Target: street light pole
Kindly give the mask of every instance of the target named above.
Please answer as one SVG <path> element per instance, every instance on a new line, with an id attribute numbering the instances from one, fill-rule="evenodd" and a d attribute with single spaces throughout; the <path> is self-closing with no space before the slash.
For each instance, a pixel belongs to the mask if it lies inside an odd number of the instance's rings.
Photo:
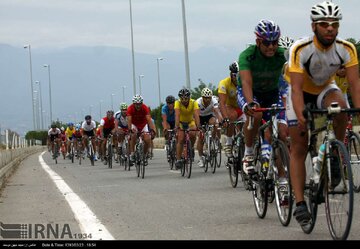
<path id="1" fill-rule="evenodd" d="M 139 75 L 139 94 L 141 95 L 142 94 L 141 87 L 141 78 L 145 77 L 143 76 L 145 75 Z"/>
<path id="2" fill-rule="evenodd" d="M 31 91 L 31 101 L 32 105 L 33 119 L 33 127 L 34 131 L 36 129 L 35 126 L 35 118 L 34 101 L 34 93 L 33 84 L 32 71 L 32 67 L 31 50 L 31 45 L 26 45 L 25 44 L 24 49 L 27 49 L 28 47 L 29 53 L 30 69 L 30 75 Z"/>
<path id="3" fill-rule="evenodd" d="M 136 95 L 136 84 L 135 64 L 134 47 L 133 31 L 132 14 L 132 7 L 131 0 L 129 0 L 130 8 L 130 15 L 131 37 L 132 54 L 132 60 L 133 76 L 133 87 L 134 95 Z"/>
<path id="4" fill-rule="evenodd" d="M 48 64 L 44 64 L 43 66 L 48 69 L 48 73 L 49 85 L 49 94 L 50 110 L 50 125 L 51 125 L 53 120 L 52 117 L 52 101 L 51 88 L 51 84 L 50 69 L 50 65 Z"/>
<path id="5" fill-rule="evenodd" d="M 122 88 L 123 92 L 122 90 L 123 96 L 123 103 L 125 103 L 125 90 L 126 86 L 122 86 Z"/>
<path id="6" fill-rule="evenodd" d="M 36 125 L 36 130 L 40 130 L 40 126 L 39 109 L 39 100 L 38 91 L 35 90 L 34 93 L 34 103 L 35 111 L 36 123 L 35 121 Z"/>
<path id="7" fill-rule="evenodd" d="M 187 34 L 186 21 L 185 8 L 185 4 L 184 0 L 182 0 L 182 10 L 183 28 L 184 40 L 185 58 L 186 78 L 186 87 L 190 90 L 191 87 L 190 82 L 190 75 L 189 62 L 188 49 Z"/>
<path id="8" fill-rule="evenodd" d="M 100 100 L 99 107 L 99 120 L 101 120 L 102 116 L 102 104 L 103 100 Z"/>
<path id="9" fill-rule="evenodd" d="M 39 95 L 40 101 L 40 108 L 41 124 L 41 129 L 44 129 L 44 125 L 43 112 L 42 96 L 41 83 L 40 81 L 35 81 L 35 83 L 39 85 L 39 91 L 40 97 Z"/>
<path id="10" fill-rule="evenodd" d="M 111 110 L 114 110 L 113 105 L 113 96 L 115 96 L 115 94 L 111 94 Z"/>
<path id="11" fill-rule="evenodd" d="M 161 95 L 160 88 L 161 90 L 160 85 L 160 76 L 159 61 L 164 59 L 160 57 L 161 58 L 157 58 L 157 65 L 158 81 L 158 88 L 159 106 L 161 105 Z"/>

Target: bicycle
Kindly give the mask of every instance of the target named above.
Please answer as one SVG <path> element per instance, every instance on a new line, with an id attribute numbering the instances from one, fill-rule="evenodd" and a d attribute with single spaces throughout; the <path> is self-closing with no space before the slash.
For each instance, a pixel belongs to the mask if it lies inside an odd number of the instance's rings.
<path id="1" fill-rule="evenodd" d="M 245 139 L 243 131 L 243 127 L 245 122 L 244 120 L 240 120 L 232 122 L 234 124 L 235 128 L 235 132 L 233 136 L 232 143 L 232 153 L 233 157 L 228 157 L 227 161 L 225 164 L 226 168 L 228 169 L 230 181 L 232 187 L 236 189 L 238 182 L 239 171 L 242 178 L 242 181 L 245 183 L 245 179 L 246 175 L 241 172 L 243 172 L 242 167 L 242 159 L 244 155 L 245 145 Z M 247 187 L 247 183 L 246 185 L 244 184 L 246 188 Z"/>
<path id="2" fill-rule="evenodd" d="M 205 130 L 204 135 L 204 140 L 205 138 L 204 145 L 204 150 L 203 155 L 205 160 L 204 161 L 204 172 L 206 173 L 208 170 L 209 163 L 212 169 L 212 173 L 215 173 L 217 165 L 217 151 L 215 139 L 213 136 L 214 125 L 211 125 L 207 124 L 202 128 Z"/>
<path id="3" fill-rule="evenodd" d="M 66 146 L 65 141 L 61 141 L 61 144 L 60 149 L 62 156 L 63 154 L 63 158 L 65 161 L 66 155 Z"/>
<path id="4" fill-rule="evenodd" d="M 53 145 L 52 148 L 53 146 L 52 154 L 54 161 L 55 159 L 55 164 L 59 163 L 58 162 L 57 159 L 60 153 L 59 150 L 59 146 L 56 140 L 56 139 L 50 143 L 54 144 Z"/>
<path id="5" fill-rule="evenodd" d="M 108 164 L 108 168 L 112 168 L 112 158 L 114 153 L 113 152 L 113 144 L 112 139 L 113 135 L 111 134 L 109 134 L 106 140 L 106 149 L 105 147 L 106 153 L 105 152 L 106 156 L 106 160 L 105 158 L 104 163 L 105 165 Z"/>
<path id="6" fill-rule="evenodd" d="M 186 129 L 181 129 L 179 130 L 184 131 L 185 135 L 184 143 L 183 146 L 181 159 L 182 163 L 181 172 L 181 176 L 189 178 L 191 177 L 191 173 L 192 167 L 193 158 L 192 156 L 194 152 L 193 151 L 191 143 L 189 131 L 197 131 L 195 130 L 191 130 L 188 128 Z"/>
<path id="7" fill-rule="evenodd" d="M 346 133 L 344 143 L 348 151 L 350 159 L 350 164 L 352 165 L 353 183 L 353 188 L 354 192 L 359 193 L 360 191 L 360 139 L 360 135 L 353 131 L 352 119 L 352 115 L 349 115 L 348 124 L 346 129 Z"/>
<path id="8" fill-rule="evenodd" d="M 87 154 L 91 162 L 91 165 L 94 166 L 95 156 L 94 148 L 92 143 L 92 139 L 95 139 L 92 137 L 87 136 L 86 140 L 87 148 Z"/>
<path id="9" fill-rule="evenodd" d="M 129 156 L 129 134 L 127 133 L 124 134 L 124 139 L 120 146 L 120 150 L 119 157 L 120 165 L 122 165 L 124 166 L 124 170 L 126 170 L 130 171 Z"/>
<path id="10" fill-rule="evenodd" d="M 305 201 L 307 202 L 312 219 L 308 224 L 301 226 L 302 230 L 307 234 L 311 233 L 315 225 L 317 216 L 318 205 L 325 202 L 325 209 L 328 228 L 333 239 L 338 240 L 344 240 L 348 237 L 351 227 L 353 212 L 353 184 L 352 169 L 347 150 L 343 142 L 336 139 L 333 127 L 333 118 L 335 114 L 359 112 L 360 109 L 341 109 L 338 103 L 334 102 L 326 109 L 313 109 L 307 105 L 303 113 L 307 120 L 308 140 L 308 146 L 306 164 L 306 170 L 307 174 L 304 192 Z M 325 146 L 324 159 L 320 164 L 320 172 L 317 174 L 309 160 L 317 156 L 318 152 L 316 144 L 318 133 L 325 131 L 325 135 L 322 142 Z M 313 114 L 326 114 L 325 124 L 319 128 L 315 128 Z M 341 208 L 346 210 L 340 210 Z"/>
<path id="11" fill-rule="evenodd" d="M 137 140 L 135 146 L 135 154 L 134 152 L 135 158 L 135 164 L 137 176 L 138 177 L 144 178 L 145 174 L 145 167 L 147 164 L 147 156 L 144 152 L 144 149 L 145 143 L 143 139 L 143 135 L 147 133 L 147 134 L 151 134 L 147 132 L 138 132 L 137 135 Z"/>
<path id="12" fill-rule="evenodd" d="M 289 222 L 290 224 L 293 203 L 291 182 L 290 181 L 290 163 L 288 145 L 278 137 L 278 124 L 276 116 L 280 111 L 285 111 L 285 107 L 274 106 L 266 108 L 253 108 L 253 112 L 269 112 L 271 116 L 270 120 L 266 122 L 259 127 L 259 134 L 254 146 L 255 156 L 255 166 L 257 169 L 258 174 L 254 177 L 250 177 L 248 181 L 253 191 L 253 198 L 255 207 L 257 214 L 260 218 L 264 218 L 266 215 L 268 204 L 272 202 L 275 199 L 276 208 L 279 220 L 283 226 L 288 226 Z M 268 129 L 270 132 L 269 145 L 265 144 L 264 145 L 265 133 Z M 253 120 L 251 117 L 248 128 L 252 128 Z M 266 146 L 270 146 L 270 155 L 266 149 L 265 151 Z"/>
<path id="13" fill-rule="evenodd" d="M 171 129 L 169 129 L 168 131 L 167 129 L 168 137 L 166 147 L 167 160 L 169 164 L 170 168 L 170 170 L 173 170 L 176 159 L 176 137 L 175 130 Z"/>
<path id="14" fill-rule="evenodd" d="M 77 144 L 76 148 L 77 152 L 77 157 L 79 161 L 79 165 L 81 165 L 82 161 L 82 159 L 84 159 L 83 151 L 83 147 L 82 138 L 77 138 L 76 140 Z"/>
<path id="15" fill-rule="evenodd" d="M 75 155 L 74 151 L 75 153 L 74 146 L 74 140 L 73 138 L 70 142 L 70 148 L 69 157 L 72 163 L 74 163 L 74 153 Z"/>

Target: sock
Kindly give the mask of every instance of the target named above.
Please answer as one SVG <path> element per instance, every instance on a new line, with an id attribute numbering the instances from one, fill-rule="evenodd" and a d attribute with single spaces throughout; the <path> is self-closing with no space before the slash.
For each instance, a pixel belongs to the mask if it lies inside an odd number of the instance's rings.
<path id="1" fill-rule="evenodd" d="M 254 154 L 254 152 L 253 147 L 249 147 L 245 145 L 245 150 L 244 155 L 247 155 Z"/>
<path id="2" fill-rule="evenodd" d="M 226 145 L 231 145 L 232 143 L 232 137 L 230 137 L 226 136 Z"/>

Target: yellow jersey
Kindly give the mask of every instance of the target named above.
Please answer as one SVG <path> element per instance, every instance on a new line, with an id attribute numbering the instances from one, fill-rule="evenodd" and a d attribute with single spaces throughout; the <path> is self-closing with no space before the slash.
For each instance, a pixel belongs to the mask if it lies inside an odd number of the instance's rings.
<path id="1" fill-rule="evenodd" d="M 180 111 L 180 122 L 189 123 L 193 121 L 194 121 L 194 116 L 195 110 L 199 109 L 198 103 L 193 99 L 190 99 L 189 102 L 188 106 L 186 108 L 185 106 L 181 104 L 180 100 L 176 100 L 175 102 L 174 109 L 179 109 Z"/>
<path id="2" fill-rule="evenodd" d="M 347 92 L 348 86 L 348 82 L 346 77 L 340 77 L 336 75 L 335 78 L 336 85 L 338 86 L 343 94 L 346 94 Z"/>
<path id="3" fill-rule="evenodd" d="M 232 85 L 231 79 L 232 78 L 228 77 L 219 82 L 218 87 L 218 93 L 225 94 L 227 95 L 226 104 L 235 108 L 239 107 L 238 106 L 237 99 L 237 88 L 233 83 Z"/>
<path id="4" fill-rule="evenodd" d="M 297 41 L 291 46 L 290 51 L 289 66 L 286 70 L 285 75 L 285 80 L 291 84 L 290 79 L 290 72 L 301 73 L 304 75 L 303 91 L 317 96 L 326 86 L 334 82 L 334 76 L 342 64 L 347 68 L 358 64 L 357 56 L 357 52 L 354 45 L 347 41 L 337 38 L 332 46 L 328 48 L 324 48 L 317 39 L 315 35 L 312 37 L 304 38 Z"/>
<path id="5" fill-rule="evenodd" d="M 75 131 L 75 129 L 73 126 L 73 129 L 70 129 L 68 126 L 65 131 L 66 137 L 71 138 L 69 137 L 73 137 L 72 136 Z"/>

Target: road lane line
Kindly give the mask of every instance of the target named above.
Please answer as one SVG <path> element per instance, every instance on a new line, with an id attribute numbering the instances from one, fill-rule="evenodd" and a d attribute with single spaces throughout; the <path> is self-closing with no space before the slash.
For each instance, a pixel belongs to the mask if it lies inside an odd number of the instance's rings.
<path id="1" fill-rule="evenodd" d="M 46 164 L 42 157 L 45 152 L 44 152 L 39 155 L 39 161 L 43 168 L 49 175 L 59 190 L 63 195 L 71 208 L 79 225 L 82 232 L 88 235 L 91 234 L 93 237 L 88 239 L 92 240 L 114 240 L 114 238 L 111 234 L 86 204 L 66 183 L 63 179 Z"/>

